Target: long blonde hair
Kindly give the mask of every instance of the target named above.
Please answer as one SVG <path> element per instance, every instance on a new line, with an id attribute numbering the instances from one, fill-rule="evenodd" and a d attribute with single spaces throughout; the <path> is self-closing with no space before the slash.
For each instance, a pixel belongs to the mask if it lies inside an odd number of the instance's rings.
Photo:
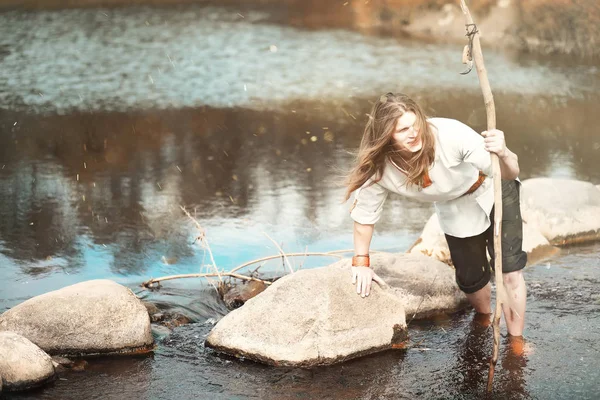
<path id="1" fill-rule="evenodd" d="M 399 94 L 387 93 L 379 98 L 373 106 L 362 137 L 355 165 L 346 179 L 346 187 L 345 200 L 347 200 L 354 191 L 362 186 L 370 177 L 377 183 L 382 177 L 387 157 L 407 173 L 407 185 L 416 185 L 420 188 L 427 184 L 429 167 L 433 164 L 435 157 L 435 140 L 431 125 L 427 122 L 427 118 L 420 106 L 413 100 L 405 94 Z M 420 150 L 414 153 L 394 145 L 393 135 L 396 127 L 397 120 L 407 112 L 413 112 L 417 118 L 415 124 L 422 146 Z"/>

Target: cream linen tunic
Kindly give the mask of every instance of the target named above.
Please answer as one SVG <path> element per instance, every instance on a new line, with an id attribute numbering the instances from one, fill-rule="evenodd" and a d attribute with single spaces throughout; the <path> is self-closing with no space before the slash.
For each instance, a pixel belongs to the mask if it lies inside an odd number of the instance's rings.
<path id="1" fill-rule="evenodd" d="M 485 231 L 490 225 L 490 213 L 494 203 L 492 172 L 490 153 L 484 149 L 484 138 L 468 126 L 459 121 L 445 118 L 432 118 L 428 120 L 437 128 L 436 136 L 435 160 L 429 171 L 432 183 L 429 187 L 420 189 L 415 185 L 406 186 L 406 175 L 402 172 L 388 159 L 384 168 L 382 179 L 375 183 L 372 178 L 356 191 L 351 213 L 352 220 L 362 224 L 374 224 L 380 219 L 383 205 L 390 191 L 413 199 L 433 203 L 443 232 L 452 236 L 463 238 L 477 235 Z M 479 171 L 483 171 L 487 177 L 479 188 L 471 194 L 464 195 L 478 179 Z"/>

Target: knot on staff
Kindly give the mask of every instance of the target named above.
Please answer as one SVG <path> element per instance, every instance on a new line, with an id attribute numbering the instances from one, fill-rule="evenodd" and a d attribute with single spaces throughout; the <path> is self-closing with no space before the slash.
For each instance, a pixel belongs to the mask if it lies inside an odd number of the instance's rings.
<path id="1" fill-rule="evenodd" d="M 469 73 L 473 68 L 473 39 L 475 35 L 479 32 L 475 23 L 464 24 L 467 32 L 465 36 L 467 36 L 468 40 L 468 44 L 464 47 L 462 60 L 463 64 L 468 64 L 468 69 L 460 73 L 461 75 L 465 75 Z"/>

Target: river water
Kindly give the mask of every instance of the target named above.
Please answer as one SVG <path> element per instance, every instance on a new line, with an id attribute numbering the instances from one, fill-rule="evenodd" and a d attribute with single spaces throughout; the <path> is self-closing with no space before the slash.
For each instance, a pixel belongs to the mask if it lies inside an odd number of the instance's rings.
<path id="1" fill-rule="evenodd" d="M 108 278 L 129 286 L 143 299 L 188 316 L 193 323 L 176 328 L 167 336 L 156 331 L 158 346 L 153 356 L 90 359 L 86 372 L 65 374 L 57 382 L 38 391 L 12 395 L 7 398 L 77 399 L 169 398 L 476 398 L 484 392 L 492 335 L 473 326 L 470 311 L 410 325 L 411 349 L 373 355 L 335 366 L 307 370 L 270 367 L 220 356 L 202 345 L 212 325 L 228 311 L 209 285 L 198 280 L 170 281 L 160 291 L 146 292 L 138 285 L 151 277 L 206 270 L 209 255 L 193 241 L 199 232 L 179 207 L 189 209 L 205 230 L 217 265 L 226 271 L 246 261 L 278 253 L 268 234 L 288 252 L 345 250 L 352 246 L 351 225 L 339 178 L 351 163 L 371 101 L 384 91 L 404 91 L 419 99 L 430 114 L 460 119 L 483 131 L 485 113 L 475 74 L 460 77 L 460 46 L 365 35 L 351 30 L 290 26 L 280 10 L 187 6 L 165 8 L 129 8 L 47 11 L 7 11 L 0 14 L 0 285 L 0 312 L 33 296 L 88 279 Z M 600 114 L 598 110 L 600 74 L 596 64 L 489 50 L 485 54 L 497 106 L 498 126 L 506 132 L 508 144 L 519 156 L 523 179 L 539 176 L 565 177 L 600 183 Z M 502 353 L 497 367 L 496 398 L 597 398 L 600 393 L 600 293 L 600 244 L 564 248 L 556 257 L 528 266 L 525 273 L 529 286 L 526 337 L 532 350 L 525 358 Z M 389 199 L 372 244 L 374 249 L 404 252 L 416 239 L 433 208 L 397 197 Z M 335 260 L 322 257 L 294 261 L 305 268 L 326 265 Z M 279 260 L 268 265 L 276 272 L 282 268 Z"/>

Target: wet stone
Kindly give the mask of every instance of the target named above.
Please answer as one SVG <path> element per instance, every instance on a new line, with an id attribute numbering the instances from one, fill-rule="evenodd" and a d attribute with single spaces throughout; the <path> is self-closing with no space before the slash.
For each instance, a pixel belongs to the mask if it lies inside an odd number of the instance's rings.
<path id="1" fill-rule="evenodd" d="M 55 366 L 58 365 L 62 366 L 66 368 L 71 368 L 74 363 L 73 361 L 65 357 L 55 356 L 53 356 L 52 359 L 55 364 Z"/>
<path id="2" fill-rule="evenodd" d="M 88 363 L 87 361 L 82 359 L 77 359 L 73 364 L 72 368 L 70 368 L 74 371 L 79 372 L 85 371 L 88 365 Z"/>
<path id="3" fill-rule="evenodd" d="M 55 378 L 55 369 L 51 357 L 28 339 L 14 332 L 5 331 L 0 333 L 0 373 L 2 376 L 3 388 L 7 391 L 18 391 L 25 390 L 41 386 Z"/>
<path id="4" fill-rule="evenodd" d="M 150 350 L 153 344 L 153 340 L 150 329 L 150 319 L 146 309 L 130 289 L 110 280 L 102 279 L 83 282 L 34 297 L 14 307 L 0 315 L 0 331 L 14 331 L 34 342 L 43 350 L 53 355 L 74 355 L 124 353 Z"/>
<path id="5" fill-rule="evenodd" d="M 151 321 L 154 322 L 159 322 L 163 320 L 164 320 L 165 317 L 164 314 L 161 313 L 151 314 Z"/>
<path id="6" fill-rule="evenodd" d="M 233 309 L 241 307 L 245 302 L 254 297 L 265 290 L 267 286 L 265 283 L 257 281 L 248 281 L 232 286 L 228 286 L 223 289 L 222 297 L 228 309 Z"/>

